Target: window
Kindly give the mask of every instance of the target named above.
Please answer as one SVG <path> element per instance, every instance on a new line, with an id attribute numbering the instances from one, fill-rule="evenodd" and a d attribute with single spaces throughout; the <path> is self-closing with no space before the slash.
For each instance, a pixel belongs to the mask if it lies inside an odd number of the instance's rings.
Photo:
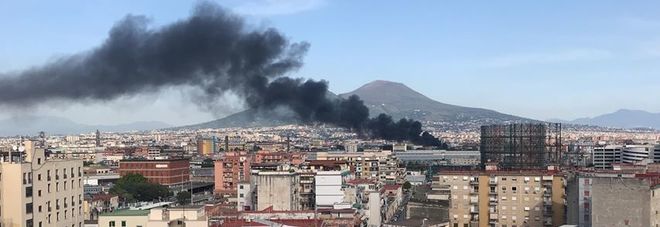
<path id="1" fill-rule="evenodd" d="M 242 193 L 240 193 L 239 197 L 242 198 L 244 198 L 244 194 Z"/>
<path id="2" fill-rule="evenodd" d="M 41 158 L 38 158 L 37 160 L 37 164 L 39 164 L 40 166 L 41 162 Z"/>
<path id="3" fill-rule="evenodd" d="M 38 196 L 41 197 L 42 195 L 42 191 L 40 190 L 38 190 Z"/>
<path id="4" fill-rule="evenodd" d="M 110 221 L 109 223 L 109 227 L 117 227 L 115 225 L 115 221 Z"/>
<path id="5" fill-rule="evenodd" d="M 51 191 L 51 185 L 49 182 L 47 186 L 48 193 L 52 192 Z"/>
<path id="6" fill-rule="evenodd" d="M 26 198 L 31 197 L 32 197 L 33 193 L 33 187 L 31 186 L 27 187 L 26 186 L 25 192 L 25 196 Z"/>
<path id="7" fill-rule="evenodd" d="M 32 203 L 28 203 L 25 205 L 26 213 L 26 214 L 30 214 L 33 213 L 33 205 Z"/>
<path id="8" fill-rule="evenodd" d="M 27 220 L 26 221 L 26 227 L 33 227 L 33 219 L 29 219 Z"/>
<path id="9" fill-rule="evenodd" d="M 40 206 L 42 205 L 38 206 L 38 212 L 42 212 L 42 206 Z"/>
<path id="10" fill-rule="evenodd" d="M 38 174 L 38 181 L 41 181 L 41 174 Z"/>
<path id="11" fill-rule="evenodd" d="M 121 221 L 121 227 L 126 227 L 126 221 Z"/>

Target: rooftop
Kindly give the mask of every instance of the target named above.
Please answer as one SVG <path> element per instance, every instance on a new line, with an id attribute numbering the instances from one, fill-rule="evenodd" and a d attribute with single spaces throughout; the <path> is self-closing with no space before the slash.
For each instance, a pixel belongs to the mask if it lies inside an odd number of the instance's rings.
<path id="1" fill-rule="evenodd" d="M 100 214 L 100 216 L 146 216 L 151 212 L 148 210 L 137 210 L 124 209 L 120 210 L 116 210 L 113 212 L 108 212 Z"/>

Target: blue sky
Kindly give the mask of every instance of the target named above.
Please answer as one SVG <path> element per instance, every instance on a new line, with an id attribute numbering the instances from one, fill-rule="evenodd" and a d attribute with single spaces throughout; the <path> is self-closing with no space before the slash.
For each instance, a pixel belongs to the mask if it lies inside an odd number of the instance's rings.
<path id="1" fill-rule="evenodd" d="M 289 76 L 329 80 L 332 91 L 339 93 L 347 92 L 373 80 L 381 79 L 401 82 L 438 101 L 459 105 L 488 108 L 511 114 L 540 119 L 557 118 L 570 119 L 601 114 L 625 108 L 660 112 L 660 46 L 660 1 L 416 1 L 232 0 L 216 2 L 246 16 L 254 28 L 275 27 L 295 41 L 306 41 L 312 44 L 303 68 Z M 0 1 L 0 72 L 18 71 L 63 56 L 96 47 L 104 40 L 110 27 L 126 14 L 147 15 L 155 27 L 187 16 L 195 1 L 80 1 Z M 116 123 L 140 120 L 159 120 L 174 124 L 195 123 L 240 110 L 236 104 L 229 105 L 226 112 L 212 114 L 201 111 L 176 89 L 170 89 L 165 92 L 99 104 L 72 104 L 52 103 L 31 111 L 46 115 L 66 116 L 84 123 Z M 18 113 L 10 111 L 0 116 L 9 116 Z"/>

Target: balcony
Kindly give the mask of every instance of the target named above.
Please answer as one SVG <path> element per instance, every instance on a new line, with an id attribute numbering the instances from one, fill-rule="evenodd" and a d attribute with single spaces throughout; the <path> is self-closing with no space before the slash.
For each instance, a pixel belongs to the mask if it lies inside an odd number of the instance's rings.
<path id="1" fill-rule="evenodd" d="M 479 181 L 475 180 L 470 180 L 469 184 L 472 185 L 477 186 L 475 185 L 479 185 Z"/>
<path id="2" fill-rule="evenodd" d="M 492 195 L 496 196 L 498 193 L 495 191 L 489 191 L 490 192 L 487 194 Z"/>

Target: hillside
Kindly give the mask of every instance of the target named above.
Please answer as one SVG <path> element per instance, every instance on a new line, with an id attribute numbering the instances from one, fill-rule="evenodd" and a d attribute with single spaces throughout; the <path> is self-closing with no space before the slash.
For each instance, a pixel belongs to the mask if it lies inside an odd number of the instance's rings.
<path id="1" fill-rule="evenodd" d="M 433 100 L 414 90 L 401 83 L 378 80 L 369 83 L 351 92 L 339 95 L 342 97 L 347 97 L 351 95 L 357 95 L 364 100 L 369 109 L 372 116 L 384 113 L 391 115 L 396 118 L 401 118 L 405 117 L 423 121 L 437 121 L 456 122 L 477 120 L 498 122 L 528 120 L 515 116 L 501 113 L 491 110 L 479 108 L 473 108 L 454 105 L 444 103 Z"/>
<path id="2" fill-rule="evenodd" d="M 364 85 L 354 91 L 339 95 L 344 98 L 354 94 L 359 96 L 369 108 L 370 112 L 372 116 L 382 113 L 390 114 L 395 118 L 401 118 L 405 117 L 423 121 L 438 121 L 458 123 L 470 121 L 478 121 L 488 123 L 498 123 L 514 121 L 525 121 L 530 119 L 522 118 L 486 109 L 465 107 L 447 104 L 433 100 L 406 86 L 400 83 L 378 80 Z M 273 126 L 289 124 L 294 124 L 298 122 L 292 114 L 285 111 L 270 111 L 266 113 L 249 110 L 245 110 L 220 119 L 194 125 L 179 127 L 177 128 L 211 128 L 244 127 Z M 334 96 L 332 93 L 328 96 Z"/>
<path id="3" fill-rule="evenodd" d="M 620 109 L 620 110 L 590 118 L 580 118 L 570 121 L 564 121 L 567 123 L 585 125 L 591 125 L 604 127 L 625 128 L 649 128 L 660 129 L 660 113 L 655 113 L 639 110 Z"/>

